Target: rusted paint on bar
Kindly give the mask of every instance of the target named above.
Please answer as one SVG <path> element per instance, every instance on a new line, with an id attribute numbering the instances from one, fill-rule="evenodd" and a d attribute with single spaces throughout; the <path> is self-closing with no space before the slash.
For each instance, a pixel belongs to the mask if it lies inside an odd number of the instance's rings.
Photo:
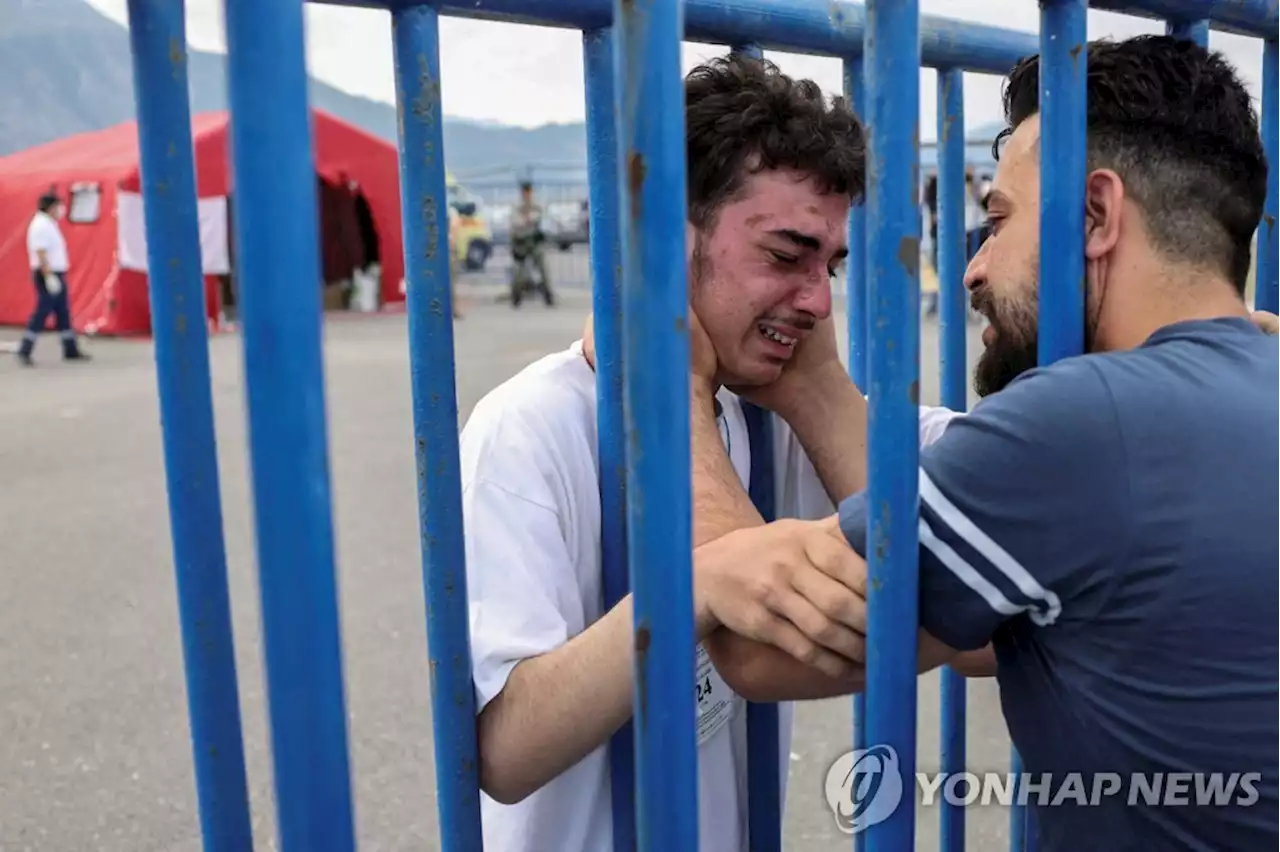
<path id="1" fill-rule="evenodd" d="M 449 257 L 440 237 L 447 232 L 446 185 L 440 99 L 438 12 L 424 5 L 393 14 L 393 37 L 396 65 L 407 314 L 416 459 L 419 491 L 419 523 L 425 603 L 440 833 L 443 852 L 482 852 L 475 697 L 472 682 L 458 444 L 458 422 Z"/>

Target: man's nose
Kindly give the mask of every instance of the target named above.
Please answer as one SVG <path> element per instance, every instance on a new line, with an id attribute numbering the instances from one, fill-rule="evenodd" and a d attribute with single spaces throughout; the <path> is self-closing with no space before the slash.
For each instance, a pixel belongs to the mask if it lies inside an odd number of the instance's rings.
<path id="1" fill-rule="evenodd" d="M 821 321 L 830 315 L 832 306 L 832 289 L 829 280 L 821 283 L 801 288 L 793 302 L 794 310 L 811 314 Z"/>
<path id="2" fill-rule="evenodd" d="M 987 251 L 987 242 L 984 241 L 967 266 L 963 279 L 965 288 L 971 291 L 985 281 L 988 252 Z"/>

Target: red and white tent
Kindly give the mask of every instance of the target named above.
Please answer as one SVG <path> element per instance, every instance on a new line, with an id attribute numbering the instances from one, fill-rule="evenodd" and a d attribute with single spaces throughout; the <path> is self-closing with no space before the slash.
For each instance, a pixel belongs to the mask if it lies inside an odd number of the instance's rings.
<path id="1" fill-rule="evenodd" d="M 131 122 L 97 132 L 69 137 L 0 158 L 0 325 L 25 325 L 35 301 L 25 243 L 26 230 L 41 195 L 53 188 L 66 202 L 66 213 L 59 224 L 67 241 L 72 267 L 67 279 L 73 322 L 78 331 L 91 334 L 150 335 L 146 247 L 136 123 Z M 381 263 L 380 303 L 402 302 L 403 259 L 397 154 L 395 146 L 317 109 L 313 113 L 313 140 L 318 178 L 331 185 L 345 186 L 354 181 L 367 201 L 375 229 Z M 208 317 L 216 322 L 219 310 L 219 276 L 230 274 L 228 197 L 231 192 L 228 113 L 200 113 L 192 120 L 202 258 Z"/>

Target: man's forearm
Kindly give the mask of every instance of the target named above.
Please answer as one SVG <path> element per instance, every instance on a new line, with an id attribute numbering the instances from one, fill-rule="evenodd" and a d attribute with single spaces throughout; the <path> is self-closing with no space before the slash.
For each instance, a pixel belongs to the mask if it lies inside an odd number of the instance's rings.
<path id="1" fill-rule="evenodd" d="M 742 528 L 762 525 L 764 521 L 747 494 L 727 454 L 715 420 L 713 403 L 695 393 L 692 403 L 692 446 L 695 547 Z M 797 700 L 847 694 L 861 688 L 859 677 L 834 679 L 816 668 L 800 662 L 779 648 L 742 636 L 722 626 L 709 634 L 704 642 L 713 663 L 732 688 L 751 699 L 756 690 L 780 693 Z M 860 443 L 852 456 L 857 458 L 857 467 L 852 470 L 836 460 L 828 466 L 832 480 L 822 479 L 828 492 L 850 485 L 865 467 L 861 460 L 865 452 L 860 436 L 865 435 L 865 415 L 863 411 L 861 432 L 854 436 Z M 837 392 L 835 404 L 812 413 L 813 433 L 819 433 L 818 422 L 828 411 L 841 413 L 831 415 L 856 418 L 859 412 L 840 399 Z M 854 395 L 861 399 L 850 382 Z"/>
<path id="2" fill-rule="evenodd" d="M 810 394 L 794 410 L 785 412 L 784 417 L 795 433 L 816 471 L 830 499 L 837 505 L 847 497 L 864 489 L 867 481 L 867 402 L 840 365 L 833 365 L 819 385 L 821 389 Z"/>
<path id="3" fill-rule="evenodd" d="M 632 716 L 633 700 L 634 621 L 631 595 L 627 596 L 603 617 L 556 650 L 522 661 L 514 667 L 504 688 L 483 710 L 478 718 L 481 786 L 493 799 L 506 804 L 518 802 L 563 773 L 606 742 Z M 700 642 L 716 625 L 706 612 L 695 617 L 695 639 Z"/>
<path id="4" fill-rule="evenodd" d="M 695 393 L 691 401 L 691 431 L 693 510 L 693 543 L 695 548 L 741 528 L 760 525 L 765 523 L 745 491 L 728 455 L 720 435 L 714 411 L 714 399 L 705 394 Z"/>
<path id="5" fill-rule="evenodd" d="M 833 678 L 814 668 L 803 664 L 779 649 L 757 643 L 722 629 L 708 638 L 707 644 L 718 670 L 730 688 L 749 700 L 763 702 L 822 699 L 860 692 L 865 688 L 866 671 L 860 667 L 847 677 Z M 966 654 L 959 654 L 921 629 L 918 634 L 917 672 L 922 673 L 963 658 L 968 664 L 960 670 L 967 676 L 992 676 L 981 663 L 991 656 L 988 648 Z"/>
<path id="6" fill-rule="evenodd" d="M 989 644 L 977 650 L 956 653 L 946 664 L 966 678 L 981 678 L 996 677 L 998 672 L 998 665 L 993 646 Z"/>
<path id="7" fill-rule="evenodd" d="M 503 690 L 483 709 L 478 720 L 481 787 L 493 798 L 506 804 L 517 803 L 568 769 L 602 744 L 628 720 L 632 710 L 633 611 L 629 595 L 590 627 L 554 651 L 522 661 L 514 667 Z"/>
<path id="8" fill-rule="evenodd" d="M 721 627 L 711 634 L 705 642 L 709 654 L 719 673 L 731 689 L 749 701 L 766 702 L 812 700 L 851 694 L 863 690 L 865 671 L 860 665 L 846 677 L 834 678 L 815 668 L 805 664 L 775 646 L 754 641 Z"/>

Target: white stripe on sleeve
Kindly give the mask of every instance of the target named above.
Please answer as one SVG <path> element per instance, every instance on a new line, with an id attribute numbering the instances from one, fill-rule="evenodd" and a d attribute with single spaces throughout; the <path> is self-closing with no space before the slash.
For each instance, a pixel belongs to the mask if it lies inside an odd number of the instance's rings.
<path id="1" fill-rule="evenodd" d="M 1031 620 L 1041 626 L 1053 624 L 1061 613 L 1061 602 L 1057 595 L 1043 586 L 1005 550 L 958 509 L 935 485 L 924 469 L 919 468 L 919 491 L 921 501 L 928 506 L 951 532 L 964 541 L 1031 600 L 1042 602 L 1044 611 L 1028 607 Z M 991 602 L 965 575 L 930 548 L 961 580 Z M 952 557 L 969 571 L 978 576 L 977 571 L 950 548 Z M 1009 605 L 1014 606 L 985 579 L 985 583 Z M 937 540 L 931 529 L 930 536 Z M 1015 612 L 1023 608 L 1015 607 Z"/>
<path id="2" fill-rule="evenodd" d="M 994 611 L 1007 616 L 1012 616 L 1032 607 L 1020 607 L 1014 604 L 999 590 L 959 555 L 951 546 L 937 538 L 929 524 L 924 518 L 920 518 L 918 533 L 920 544 L 927 549 L 960 580 L 983 599 Z"/>

